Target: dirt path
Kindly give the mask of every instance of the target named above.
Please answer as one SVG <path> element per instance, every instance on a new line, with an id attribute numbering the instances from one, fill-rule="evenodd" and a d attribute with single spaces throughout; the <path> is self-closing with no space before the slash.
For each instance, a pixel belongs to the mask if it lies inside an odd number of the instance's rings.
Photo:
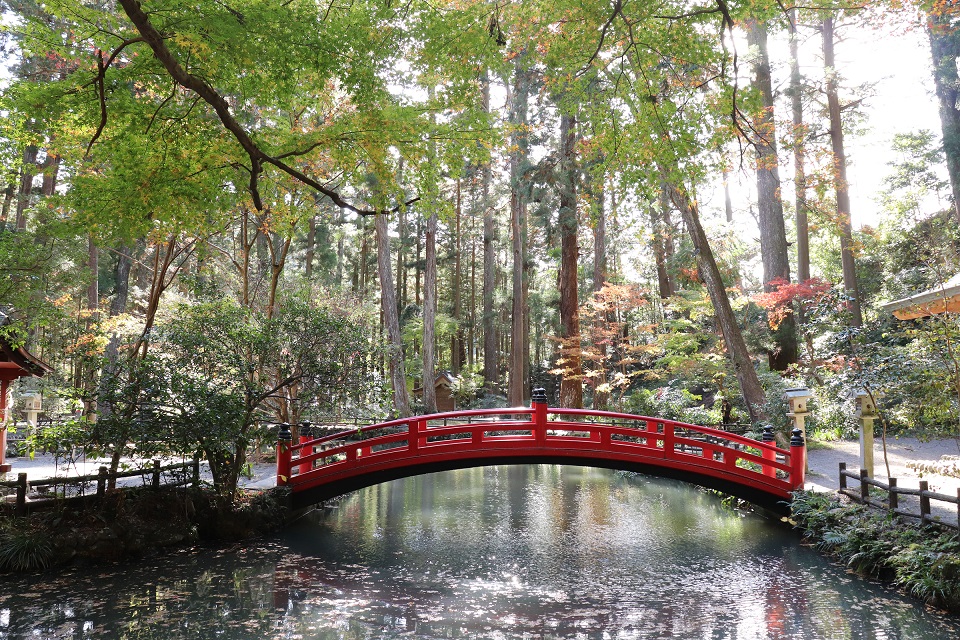
<path id="1" fill-rule="evenodd" d="M 944 455 L 960 456 L 960 443 L 955 439 L 938 440 L 922 442 L 914 438 L 890 439 L 887 443 L 887 451 L 890 467 L 890 476 L 896 478 L 899 487 L 917 489 L 921 479 L 927 480 L 931 491 L 957 497 L 960 486 L 960 478 L 927 473 L 920 473 L 908 467 L 907 463 L 912 461 L 935 463 Z M 839 462 L 846 462 L 848 470 L 856 472 L 860 469 L 859 456 L 859 443 L 855 441 L 838 441 L 834 442 L 815 443 L 808 453 L 809 472 L 807 477 L 806 488 L 819 491 L 836 491 L 839 487 Z M 932 511 L 946 522 L 957 523 L 957 510 L 955 506 L 944 503 L 932 502 Z M 888 479 L 881 442 L 877 440 L 875 444 L 875 478 L 887 484 Z M 860 483 L 851 480 L 849 486 L 856 488 Z M 919 511 L 918 507 L 910 505 L 911 509 Z M 910 498 L 902 497 L 902 502 Z"/>

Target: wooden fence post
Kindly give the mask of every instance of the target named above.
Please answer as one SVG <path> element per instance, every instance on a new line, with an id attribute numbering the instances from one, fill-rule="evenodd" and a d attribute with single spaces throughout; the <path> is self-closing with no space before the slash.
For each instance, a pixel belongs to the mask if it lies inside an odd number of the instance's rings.
<path id="1" fill-rule="evenodd" d="M 18 478 L 15 513 L 16 515 L 21 517 L 26 515 L 27 474 L 25 473 L 19 473 Z"/>
<path id="2" fill-rule="evenodd" d="M 897 488 L 897 478 L 892 477 L 888 479 L 889 484 L 888 491 L 888 504 L 890 510 L 896 510 L 898 507 L 898 494 L 896 490 Z"/>
<path id="3" fill-rule="evenodd" d="M 846 462 L 839 462 L 839 488 L 841 491 L 847 489 L 847 477 L 844 472 L 846 471 Z"/>
<path id="4" fill-rule="evenodd" d="M 194 457 L 192 464 L 192 473 L 193 475 L 192 480 L 193 488 L 198 488 L 200 481 L 200 459 L 199 455 Z"/>
<path id="5" fill-rule="evenodd" d="M 155 491 L 160 489 L 161 472 L 160 473 L 161 464 L 160 460 L 154 460 L 153 465 L 152 487 Z"/>
<path id="6" fill-rule="evenodd" d="M 869 484 L 866 482 L 869 477 L 869 473 L 867 469 L 861 468 L 859 472 L 860 474 L 860 488 L 861 498 L 862 502 L 866 504 L 869 499 Z"/>
<path id="7" fill-rule="evenodd" d="M 98 470 L 97 493 L 97 498 L 104 498 L 107 482 L 107 478 L 108 470 L 106 466 L 101 466 Z"/>
<path id="8" fill-rule="evenodd" d="M 931 512 L 930 497 L 924 495 L 929 489 L 928 481 L 924 480 L 919 480 L 920 498 L 920 517 L 921 523 L 926 522 L 929 518 Z"/>

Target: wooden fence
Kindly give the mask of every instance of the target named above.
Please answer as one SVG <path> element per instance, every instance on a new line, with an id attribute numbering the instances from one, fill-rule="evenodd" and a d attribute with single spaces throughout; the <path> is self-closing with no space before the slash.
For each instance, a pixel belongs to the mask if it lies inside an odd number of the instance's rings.
<path id="1" fill-rule="evenodd" d="M 152 466 L 109 474 L 107 467 L 101 466 L 97 474 L 74 476 L 58 477 L 28 481 L 26 473 L 19 473 L 16 481 L 0 481 L 0 487 L 16 488 L 16 498 L 14 504 L 14 514 L 18 516 L 26 515 L 28 504 L 31 508 L 41 508 L 72 501 L 88 500 L 92 497 L 101 498 L 105 495 L 107 487 L 122 478 L 150 476 L 150 486 L 158 491 L 162 487 L 174 487 L 187 485 L 198 486 L 200 481 L 200 460 L 196 459 L 191 461 L 161 466 L 160 460 L 154 460 Z M 49 498 L 28 501 L 27 496 L 30 488 L 54 487 L 54 495 Z M 89 495 L 84 494 L 85 485 L 96 481 L 96 493 Z M 66 488 L 76 486 L 80 494 L 72 496 L 66 496 Z M 175 472 L 179 470 L 180 474 L 172 473 L 172 481 L 162 482 L 164 473 Z M 56 487 L 63 487 L 63 496 L 56 495 Z"/>
<path id="2" fill-rule="evenodd" d="M 960 487 L 955 496 L 930 491 L 927 480 L 920 480 L 917 490 L 897 486 L 897 478 L 889 478 L 887 484 L 868 476 L 866 469 L 861 469 L 857 472 L 847 471 L 845 462 L 839 462 L 839 492 L 860 503 L 891 511 L 899 516 L 916 519 L 925 524 L 935 524 L 954 529 L 960 530 Z M 939 515 L 932 513 L 932 501 L 954 505 L 957 522 L 944 521 Z M 900 499 L 901 496 L 918 497 L 919 511 L 915 511 L 905 508 Z M 870 487 L 875 487 L 886 493 L 886 500 L 879 499 L 871 495 Z M 850 489 L 847 484 L 848 477 L 859 481 L 859 490 Z M 944 511 L 951 511 L 948 506 Z"/>

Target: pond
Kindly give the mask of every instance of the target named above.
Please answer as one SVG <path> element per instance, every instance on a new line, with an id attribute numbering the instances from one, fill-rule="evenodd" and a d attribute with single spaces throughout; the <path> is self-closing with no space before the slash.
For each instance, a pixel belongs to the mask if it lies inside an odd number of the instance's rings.
<path id="1" fill-rule="evenodd" d="M 5 578 L 0 589 L 0 638 L 272 638 L 335 639 L 386 638 L 777 638 L 896 639 L 960 638 L 960 618 L 930 612 L 887 587 L 859 580 L 800 544 L 796 534 L 777 522 L 725 508 L 717 497 L 680 482 L 576 466 L 520 465 L 465 469 L 399 480 L 355 492 L 330 508 L 313 511 L 276 538 L 224 548 L 185 551 L 127 566 L 74 569 L 64 574 Z"/>

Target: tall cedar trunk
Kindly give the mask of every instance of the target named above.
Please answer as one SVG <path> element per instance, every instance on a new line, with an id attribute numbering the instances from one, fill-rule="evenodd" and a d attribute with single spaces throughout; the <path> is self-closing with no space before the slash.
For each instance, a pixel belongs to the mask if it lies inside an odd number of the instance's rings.
<path id="1" fill-rule="evenodd" d="M 490 190 L 492 179 L 492 171 L 489 163 L 485 162 L 482 169 L 482 179 L 483 237 L 484 246 L 483 255 L 483 288 L 482 299 L 483 309 L 482 313 L 483 331 L 483 377 L 487 393 L 494 393 L 498 386 L 498 355 L 496 327 L 496 313 L 494 307 L 494 298 L 496 279 L 496 232 L 493 207 L 490 201 Z M 489 77 L 483 76 L 483 107 L 486 112 L 490 112 L 490 94 Z"/>
<path id="2" fill-rule="evenodd" d="M 407 231 L 406 226 L 406 212 L 402 208 L 398 213 L 398 231 L 397 256 L 396 260 L 397 264 L 397 275 L 396 275 L 398 299 L 398 304 L 401 311 L 405 308 L 408 299 L 407 290 L 407 273 L 405 258 L 405 251 Z"/>
<path id="3" fill-rule="evenodd" d="M 594 209 L 595 213 L 593 232 L 594 240 L 593 255 L 594 259 L 592 284 L 594 293 L 600 292 L 607 280 L 605 196 L 604 181 L 602 176 L 596 187 L 597 191 Z M 610 392 L 594 389 L 593 404 L 595 409 L 602 410 L 606 409 L 609 401 Z M 618 322 L 616 316 L 611 312 L 599 320 L 603 322 Z"/>
<path id="4" fill-rule="evenodd" d="M 470 265 L 470 321 L 467 341 L 469 346 L 467 354 L 468 360 L 468 367 L 473 370 L 477 358 L 476 351 L 476 331 L 477 325 L 476 321 L 477 299 L 477 258 L 476 225 L 476 215 L 470 215 L 471 226 L 470 233 L 471 254 Z"/>
<path id="5" fill-rule="evenodd" d="M 765 393 L 760 383 L 735 317 L 710 245 L 701 225 L 697 208 L 689 199 L 686 194 L 668 181 L 666 185 L 671 200 L 680 211 L 686 225 L 697 256 L 698 269 L 709 293 L 728 354 L 733 364 L 738 381 L 752 421 L 756 422 L 767 418 L 762 409 L 765 403 Z"/>
<path id="6" fill-rule="evenodd" d="M 667 186 L 665 182 L 661 186 L 659 207 L 650 206 L 649 211 L 651 230 L 652 244 L 658 280 L 658 291 L 661 299 L 664 300 L 672 296 L 675 292 L 673 283 L 668 270 L 668 261 L 673 252 L 673 230 L 670 218 L 670 200 Z"/>
<path id="7" fill-rule="evenodd" d="M 768 292 L 773 290 L 772 281 L 779 279 L 790 282 L 789 256 L 781 197 L 774 116 L 774 99 L 771 80 L 766 27 L 761 22 L 750 21 L 748 33 L 748 43 L 757 48 L 757 57 L 754 63 L 754 85 L 761 95 L 763 110 L 760 116 L 754 123 L 757 164 L 758 213 L 764 290 Z M 793 315 L 788 315 L 773 333 L 775 347 L 769 354 L 769 365 L 772 370 L 783 371 L 798 361 L 798 346 L 795 321 Z"/>
<path id="8" fill-rule="evenodd" d="M 308 223 L 308 231 L 306 240 L 307 244 L 305 258 L 305 277 L 308 282 L 312 280 L 315 256 L 316 244 L 317 219 L 315 215 L 310 215 Z"/>
<path id="9" fill-rule="evenodd" d="M 790 11 L 789 27 L 790 31 L 790 64 L 791 68 L 790 85 L 790 94 L 792 110 L 795 198 L 797 237 L 797 277 L 800 283 L 810 279 L 810 263 L 808 209 L 806 194 L 805 155 L 805 127 L 803 121 L 802 94 L 802 80 L 800 72 L 798 50 L 798 35 L 796 25 L 796 9 Z"/>
<path id="10" fill-rule="evenodd" d="M 423 236 L 422 221 L 422 216 L 416 216 L 416 227 L 414 235 L 415 245 L 415 265 L 414 269 L 415 281 L 414 289 L 415 299 L 415 303 L 418 307 L 422 304 L 421 287 L 422 258 L 423 246 L 421 240 Z"/>
<path id="11" fill-rule="evenodd" d="M 931 51 L 934 84 L 939 106 L 943 144 L 954 203 L 954 211 L 956 219 L 960 224 L 960 109 L 957 104 L 960 99 L 960 76 L 958 76 L 957 59 L 960 54 L 960 34 L 951 24 L 952 12 L 939 10 L 928 15 L 926 25 Z"/>
<path id="12" fill-rule="evenodd" d="M 511 406 L 520 406 L 524 404 L 528 382 L 525 376 L 529 347 L 525 337 L 526 320 L 524 290 L 525 253 L 524 220 L 526 216 L 526 181 L 523 174 L 527 159 L 529 144 L 526 131 L 529 89 L 529 73 L 522 65 L 523 55 L 515 59 L 514 84 L 511 94 L 511 124 L 515 127 L 511 137 L 510 170 L 510 197 L 512 252 L 512 292 L 511 341 L 509 375 L 508 402 Z"/>
<path id="13" fill-rule="evenodd" d="M 114 278 L 116 289 L 116 294 L 111 302 L 108 313 L 110 317 L 115 317 L 125 312 L 129 293 L 130 274 L 132 265 L 132 247 L 120 244 L 116 247 L 117 261 L 114 268 Z M 104 358 L 103 374 L 101 378 L 101 397 L 104 381 L 115 374 L 116 366 L 119 356 L 120 334 L 114 330 L 105 349 Z M 97 410 L 101 416 L 109 414 L 112 408 L 100 402 Z"/>
<path id="14" fill-rule="evenodd" d="M 6 230 L 9 213 L 16 188 L 12 180 L 4 191 L 4 195 L 2 207 L 0 211 L 0 233 Z"/>
<path id="15" fill-rule="evenodd" d="M 437 232 L 437 215 L 434 211 L 427 220 L 426 228 L 425 249 L 426 259 L 424 281 L 423 336 L 422 358 L 423 362 L 423 400 L 426 413 L 437 413 L 437 403 L 434 383 L 436 378 L 435 365 L 435 347 L 437 299 L 436 294 L 437 270 L 436 240 Z"/>
<path id="16" fill-rule="evenodd" d="M 38 151 L 38 147 L 30 145 L 25 148 L 23 155 L 23 163 L 20 186 L 18 192 L 16 211 L 15 227 L 18 231 L 22 231 L 26 229 L 26 221 L 25 210 L 29 208 L 35 174 Z"/>
<path id="17" fill-rule="evenodd" d="M 841 115 L 837 87 L 834 52 L 833 19 L 829 17 L 824 20 L 822 27 L 823 48 L 828 105 L 830 120 L 830 132 L 833 154 L 834 178 L 837 207 L 837 218 L 840 222 L 840 236 L 842 268 L 845 292 L 849 300 L 848 304 L 851 316 L 851 326 L 860 327 L 863 322 L 853 249 L 851 216 Z"/>
<path id="18" fill-rule="evenodd" d="M 402 343 L 391 264 L 391 254 L 386 215 L 376 215 L 375 220 L 375 230 L 377 246 L 377 262 L 381 293 L 381 310 L 388 338 L 388 364 L 395 409 L 398 416 L 405 417 L 410 415 L 410 405 L 406 382 Z"/>
<path id="19" fill-rule="evenodd" d="M 87 290 L 87 310 L 88 314 L 86 322 L 87 331 L 92 333 L 99 319 L 99 251 L 92 235 L 88 235 L 88 266 L 90 270 L 90 278 Z M 95 420 L 96 404 L 94 398 L 94 387 L 97 367 L 92 363 L 82 361 L 82 381 L 76 387 L 84 389 L 84 395 L 91 398 L 85 402 L 85 414 Z"/>
<path id="20" fill-rule="evenodd" d="M 344 229 L 345 219 L 345 209 L 340 206 L 339 217 L 339 230 L 337 244 L 337 262 L 335 276 L 335 285 L 339 287 L 343 285 L 343 271 L 345 255 L 345 233 Z"/>
<path id="21" fill-rule="evenodd" d="M 42 195 L 47 196 L 52 196 L 55 192 L 61 160 L 60 156 L 48 152 L 48 154 L 42 166 L 43 172 L 41 191 Z"/>
<path id="22" fill-rule="evenodd" d="M 560 312 L 563 364 L 564 373 L 560 385 L 560 406 L 567 408 L 582 408 L 582 369 L 580 353 L 580 338 L 578 292 L 578 230 L 576 185 L 577 169 L 575 158 L 576 148 L 576 121 L 574 116 L 563 114 L 560 119 L 559 206 L 559 224 L 561 239 L 561 261 L 559 274 Z"/>
<path id="23" fill-rule="evenodd" d="M 606 232 L 605 197 L 604 182 L 601 177 L 598 187 L 599 191 L 596 202 L 594 226 L 593 230 L 594 235 L 593 291 L 598 292 L 602 289 L 607 279 Z"/>
<path id="24" fill-rule="evenodd" d="M 368 272 L 369 250 L 369 237 L 366 216 L 361 216 L 360 221 L 361 247 L 359 259 L 359 271 L 357 279 L 357 284 L 361 293 L 366 294 L 368 290 Z"/>
<path id="25" fill-rule="evenodd" d="M 453 277 L 453 316 L 456 326 L 451 345 L 451 371 L 454 376 L 459 376 L 466 357 L 465 337 L 462 298 L 463 275 L 462 270 L 462 233 L 461 229 L 462 213 L 462 198 L 461 181 L 458 177 L 456 183 L 455 210 L 454 208 L 455 221 L 452 245 L 454 262 Z"/>
<path id="26" fill-rule="evenodd" d="M 725 217 L 727 222 L 733 222 L 733 210 L 732 201 L 729 183 L 729 173 L 725 167 L 722 171 L 722 175 L 724 191 L 724 199 Z"/>

